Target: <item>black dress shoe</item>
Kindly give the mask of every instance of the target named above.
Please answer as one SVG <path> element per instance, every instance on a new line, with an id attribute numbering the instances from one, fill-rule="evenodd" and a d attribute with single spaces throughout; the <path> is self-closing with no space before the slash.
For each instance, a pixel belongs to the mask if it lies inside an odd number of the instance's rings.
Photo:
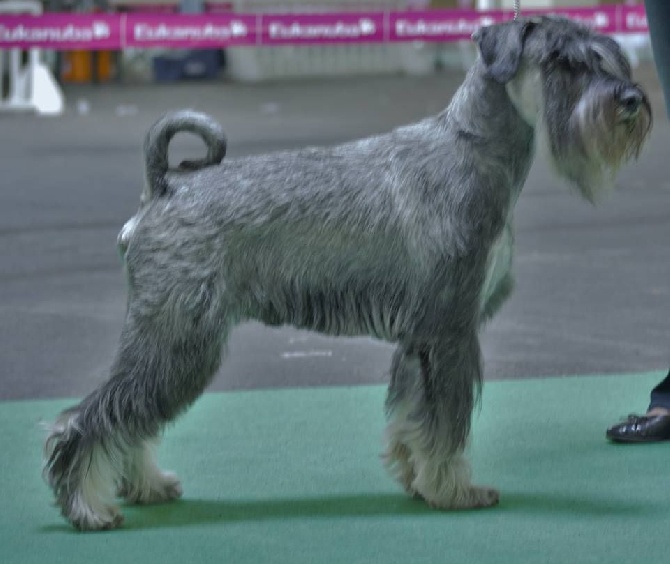
<path id="1" fill-rule="evenodd" d="M 670 440 L 670 415 L 655 415 L 647 416 L 629 415 L 626 420 L 607 429 L 606 435 L 608 439 L 614 442 L 625 443 L 633 443 L 656 442 Z"/>

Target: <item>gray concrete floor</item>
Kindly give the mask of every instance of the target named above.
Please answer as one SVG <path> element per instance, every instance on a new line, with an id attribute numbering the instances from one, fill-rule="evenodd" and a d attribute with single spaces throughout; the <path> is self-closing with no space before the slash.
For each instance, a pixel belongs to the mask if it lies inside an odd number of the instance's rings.
<path id="1" fill-rule="evenodd" d="M 191 106 L 211 113 L 223 123 L 229 138 L 229 157 L 313 144 L 331 144 L 386 130 L 443 109 L 462 77 L 458 75 L 442 74 L 423 78 L 389 77 L 319 80 L 252 86 L 222 83 L 132 87 L 114 86 L 68 88 L 68 113 L 59 119 L 0 113 L 0 399 L 85 395 L 104 377 L 118 338 L 125 309 L 125 290 L 115 246 L 118 229 L 135 212 L 142 182 L 141 142 L 147 127 L 165 110 Z M 639 69 L 640 80 L 649 88 L 657 114 L 652 140 L 639 161 L 622 171 L 616 191 L 596 209 L 551 176 L 545 159 L 538 157 L 517 208 L 516 293 L 483 334 L 486 379 L 633 372 L 665 369 L 670 362 L 670 126 L 661 105 L 661 94 L 652 68 Z M 269 329 L 249 323 L 232 334 L 230 353 L 210 389 L 332 385 L 386 382 L 391 346 L 366 339 L 334 339 L 288 329 Z M 173 158 L 199 154 L 199 146 L 188 139 L 176 139 Z M 82 116 L 76 110 L 79 100 L 86 100 L 90 111 Z"/>

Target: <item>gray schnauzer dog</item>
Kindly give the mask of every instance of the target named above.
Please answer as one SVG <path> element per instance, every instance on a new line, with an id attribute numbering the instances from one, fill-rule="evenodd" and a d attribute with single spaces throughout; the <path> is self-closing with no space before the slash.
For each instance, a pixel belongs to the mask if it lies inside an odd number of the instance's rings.
<path id="1" fill-rule="evenodd" d="M 537 142 L 545 143 L 558 173 L 590 201 L 610 185 L 620 164 L 638 155 L 653 122 L 647 96 L 631 79 L 631 68 L 615 41 L 561 17 L 518 19 L 480 29 L 473 37 L 480 55 L 444 112 L 382 135 L 327 148 L 312 148 L 223 161 L 226 145 L 222 129 L 208 117 L 188 110 L 166 115 L 151 128 L 145 141 L 146 183 L 138 212 L 124 227 L 118 239 L 129 288 L 125 323 L 109 379 L 77 405 L 61 414 L 46 440 L 44 474 L 65 517 L 80 529 L 114 528 L 123 521 L 115 497 L 134 503 L 164 502 L 183 492 L 176 476 L 158 469 L 151 448 L 162 430 L 200 396 L 217 370 L 230 328 L 250 319 L 274 326 L 286 324 L 331 335 L 370 336 L 396 343 L 386 406 L 388 421 L 385 463 L 407 492 L 442 510 L 485 507 L 498 503 L 497 490 L 473 485 L 464 453 L 482 380 L 479 334 L 481 324 L 495 313 L 511 291 L 513 209 L 529 171 Z M 198 134 L 208 144 L 208 157 L 170 169 L 167 163 L 169 139 L 183 130 Z"/>

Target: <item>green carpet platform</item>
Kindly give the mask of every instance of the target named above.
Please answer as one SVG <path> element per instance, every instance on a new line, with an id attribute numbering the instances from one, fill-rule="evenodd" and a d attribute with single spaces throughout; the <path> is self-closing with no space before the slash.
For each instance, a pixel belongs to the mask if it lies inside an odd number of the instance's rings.
<path id="1" fill-rule="evenodd" d="M 486 382 L 481 408 L 475 415 L 470 453 L 475 482 L 499 487 L 502 503 L 494 509 L 440 513 L 406 497 L 384 471 L 379 457 L 382 447 L 384 387 L 298 389 L 207 394 L 166 433 L 158 456 L 162 467 L 178 472 L 184 487 L 184 499 L 164 506 L 124 507 L 125 525 L 114 532 L 78 533 L 62 520 L 40 475 L 42 421 L 48 421 L 72 401 L 33 401 L 0 403 L 0 503 L 0 562 L 9 564 L 204 563 L 396 563 L 514 564 L 670 562 L 667 543 L 670 533 L 670 443 L 618 446 L 605 442 L 605 428 L 630 411 L 646 409 L 649 390 L 663 375 L 655 374 L 579 377 Z"/>

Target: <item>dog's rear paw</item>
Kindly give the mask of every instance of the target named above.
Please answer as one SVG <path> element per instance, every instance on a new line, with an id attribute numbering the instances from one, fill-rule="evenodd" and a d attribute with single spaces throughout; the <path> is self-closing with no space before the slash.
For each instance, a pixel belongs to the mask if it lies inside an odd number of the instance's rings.
<path id="1" fill-rule="evenodd" d="M 155 492 L 155 498 L 154 502 L 158 502 L 169 501 L 180 498 L 183 494 L 183 489 L 179 478 L 173 472 L 165 472 L 163 475 L 163 482 L 161 491 Z"/>
<path id="2" fill-rule="evenodd" d="M 123 524 L 124 518 L 118 507 L 114 505 L 106 505 L 95 508 L 83 502 L 82 497 L 77 495 L 67 509 L 63 509 L 63 515 L 71 522 L 73 526 L 82 531 L 110 530 L 118 528 Z"/>
<path id="3" fill-rule="evenodd" d="M 150 480 L 137 484 L 132 485 L 126 482 L 122 486 L 119 491 L 119 496 L 125 498 L 127 502 L 135 504 L 155 504 L 168 502 L 181 497 L 183 493 L 181 482 L 175 474 L 171 472 L 160 472 L 162 473 L 152 475 Z"/>
<path id="4" fill-rule="evenodd" d="M 71 522 L 73 526 L 80 530 L 107 530 L 117 528 L 123 523 L 123 517 L 118 507 L 114 503 L 114 486 L 118 473 L 115 463 L 121 456 L 111 443 L 106 445 L 99 442 L 83 441 L 78 409 L 72 409 L 62 413 L 58 420 L 51 428 L 45 446 L 45 456 L 44 477 L 53 490 L 58 505 L 63 516 Z"/>

